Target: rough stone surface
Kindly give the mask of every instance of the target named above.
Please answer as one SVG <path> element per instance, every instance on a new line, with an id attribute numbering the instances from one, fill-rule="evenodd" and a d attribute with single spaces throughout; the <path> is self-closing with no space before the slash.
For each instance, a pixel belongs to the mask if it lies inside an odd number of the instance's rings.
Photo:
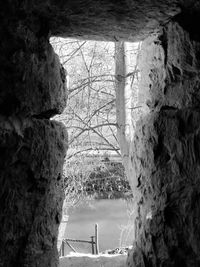
<path id="1" fill-rule="evenodd" d="M 147 106 L 151 110 L 169 109 L 170 108 L 179 109 L 187 107 L 198 107 L 200 102 L 200 95 L 199 91 L 200 83 L 199 75 L 200 63 L 200 42 L 190 39 L 190 34 L 186 31 L 177 23 L 169 23 L 167 27 L 165 27 L 162 34 L 156 37 L 155 36 L 147 38 L 143 43 L 143 50 L 141 58 L 140 67 L 142 72 L 141 75 L 143 78 L 140 85 L 141 88 L 140 93 L 140 102 L 146 101 Z"/>
<path id="2" fill-rule="evenodd" d="M 128 257 L 127 266 L 181 266 L 185 267 L 194 266 L 200 266 L 200 230 L 199 226 L 200 206 L 200 134 L 199 87 L 199 60 L 200 42 L 194 38 L 176 22 L 171 22 L 163 29 L 163 33 L 156 38 L 151 36 L 143 44 L 143 50 L 141 67 L 144 76 L 141 85 L 141 97 L 146 98 L 149 111 L 137 125 L 130 161 L 132 168 L 132 184 L 137 202 L 136 231 L 135 237 L 136 245 Z"/>
<path id="3" fill-rule="evenodd" d="M 57 262 L 57 229 L 61 219 L 60 214 L 62 203 L 62 181 L 61 177 L 63 160 L 66 148 L 66 134 L 63 126 L 56 122 L 46 120 L 28 119 L 22 119 L 15 117 L 5 118 L 1 117 L 0 128 L 0 170 L 1 174 L 0 185 L 0 226 L 0 266 L 4 267 L 19 266 L 56 266 Z"/>
<path id="4" fill-rule="evenodd" d="M 65 83 L 65 72 L 48 41 L 48 31 L 44 30 L 42 22 L 35 16 L 27 13 L 24 7 L 24 1 L 4 1 L 0 6 L 0 33 L 2 37 L 0 47 L 0 59 L 1 63 L 0 70 L 0 204 L 0 267 L 57 266 L 58 262 L 57 247 L 57 233 L 60 220 L 63 194 L 62 189 L 62 167 L 66 149 L 66 136 L 63 126 L 48 119 L 54 115 L 62 112 L 66 104 L 67 93 Z M 34 22 L 30 22 L 34 16 Z"/>
<path id="5" fill-rule="evenodd" d="M 135 153 L 134 164 L 137 165 L 136 175 L 138 184 L 137 187 L 141 194 L 138 203 L 138 216 L 136 219 L 136 238 L 138 246 L 143 250 L 143 261 L 150 266 L 200 266 L 200 260 L 199 248 L 200 244 L 200 225 L 198 221 L 200 211 L 199 207 L 200 203 L 200 171 L 200 148 L 199 144 L 200 136 L 200 128 L 199 126 L 200 114 L 199 110 L 192 110 L 187 109 L 179 111 L 162 111 L 146 117 L 139 125 L 136 133 L 135 146 Z"/>
<path id="6" fill-rule="evenodd" d="M 134 244 L 132 250 L 131 248 L 128 252 L 128 256 L 126 262 L 126 266 L 130 267 L 134 266 L 135 267 L 145 267 L 145 263 L 144 262 L 142 250 L 136 245 L 138 244 Z"/>
<path id="7" fill-rule="evenodd" d="M 1 62 L 0 96 L 0 114 L 7 115 L 15 114 L 30 115 L 38 117 L 48 118 L 58 113 L 61 113 L 66 105 L 66 101 L 67 95 L 65 83 L 65 71 L 61 65 L 58 57 L 54 52 L 46 37 L 37 38 L 37 36 L 25 26 L 18 22 L 13 28 L 14 32 L 2 40 L 3 51 L 0 56 Z M 12 30 L 12 28 L 6 30 Z"/>
<path id="8" fill-rule="evenodd" d="M 88 39 L 105 39 L 115 41 L 120 39 L 137 40 L 145 37 L 156 30 L 158 30 L 160 24 L 165 23 L 172 17 L 180 12 L 180 6 L 176 0 L 160 0 L 154 1 L 146 0 L 142 1 L 119 0 L 115 1 L 111 0 L 98 1 L 86 0 L 57 1 L 50 0 L 44 1 L 39 5 L 30 7 L 34 10 L 40 10 L 40 14 L 50 18 L 48 22 L 49 26 L 53 35 L 58 35 L 74 37 L 79 37 Z M 49 10 L 45 9 L 48 4 Z"/>
<path id="9" fill-rule="evenodd" d="M 136 221 L 136 243 L 135 248 L 128 258 L 128 266 L 171 266 L 196 267 L 200 265 L 199 258 L 200 244 L 199 225 L 199 139 L 199 50 L 200 34 L 197 26 L 200 22 L 200 2 L 193 0 L 114 0 L 75 0 L 63 1 L 47 0 L 29 1 L 5 0 L 0 5 L 0 122 L 0 267 L 35 267 L 58 266 L 56 240 L 62 202 L 62 165 L 65 152 L 65 137 L 62 126 L 47 119 L 55 114 L 62 112 L 66 103 L 66 92 L 64 71 L 48 42 L 49 37 L 54 35 L 104 40 L 137 40 L 145 38 L 153 32 L 154 36 L 145 40 L 143 56 L 147 64 L 144 71 L 142 95 L 148 98 L 147 104 L 150 114 L 143 118 L 139 125 L 133 142 L 128 173 L 132 174 L 131 184 L 136 194 L 138 214 Z"/>
<path id="10" fill-rule="evenodd" d="M 141 1 L 123 0 L 95 0 L 74 0 L 64 1 L 46 0 L 40 1 L 23 1 L 15 7 L 20 10 L 20 19 L 25 20 L 26 24 L 38 35 L 44 35 L 49 32 L 53 35 L 94 39 L 100 39 L 116 41 L 120 39 L 135 40 L 143 39 L 153 32 L 157 31 L 160 25 L 166 23 L 174 16 L 180 12 L 182 8 L 186 5 L 192 8 L 195 2 L 194 0 L 158 0 L 154 1 L 148 0 Z M 14 3 L 11 7 L 4 4 L 2 10 L 14 12 Z"/>

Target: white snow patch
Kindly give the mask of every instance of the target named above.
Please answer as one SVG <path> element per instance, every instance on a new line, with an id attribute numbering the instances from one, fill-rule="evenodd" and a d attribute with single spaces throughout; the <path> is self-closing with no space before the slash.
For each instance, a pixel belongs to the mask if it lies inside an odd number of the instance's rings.
<path id="1" fill-rule="evenodd" d="M 116 254 L 112 255 L 108 254 L 103 254 L 95 255 L 89 254 L 75 253 L 71 253 L 70 255 L 63 257 L 61 257 L 59 263 L 59 267 L 125 267 L 126 265 L 126 261 L 127 255 Z"/>

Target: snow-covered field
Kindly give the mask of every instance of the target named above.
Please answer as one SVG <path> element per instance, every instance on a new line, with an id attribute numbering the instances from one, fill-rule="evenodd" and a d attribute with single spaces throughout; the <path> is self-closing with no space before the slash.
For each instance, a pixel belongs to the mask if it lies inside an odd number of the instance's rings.
<path id="1" fill-rule="evenodd" d="M 124 247 L 132 245 L 133 241 L 134 233 L 134 222 L 130 221 L 129 214 L 127 210 L 127 204 L 125 200 L 119 199 L 105 199 L 101 200 L 94 200 L 87 203 L 83 203 L 74 209 L 72 213 L 69 216 L 69 221 L 68 219 L 66 230 L 62 238 L 68 238 L 86 240 L 90 240 L 90 238 L 94 233 L 94 228 L 96 222 L 98 224 L 99 236 L 99 251 L 105 251 L 109 249 L 113 249 L 117 247 Z M 86 253 L 91 253 L 91 246 L 84 243 L 72 243 L 72 244 L 77 252 Z M 65 256 L 71 251 L 66 245 L 65 250 Z"/>
<path id="2" fill-rule="evenodd" d="M 126 261 L 127 255 L 119 255 L 121 254 L 116 255 L 102 254 L 97 255 L 87 254 L 71 253 L 71 254 L 65 257 L 61 257 L 59 267 L 125 267 L 126 265 Z"/>

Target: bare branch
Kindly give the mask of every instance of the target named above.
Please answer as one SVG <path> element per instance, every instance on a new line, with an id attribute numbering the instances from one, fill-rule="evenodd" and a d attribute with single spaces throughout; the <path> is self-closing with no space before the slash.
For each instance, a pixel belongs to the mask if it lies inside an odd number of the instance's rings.
<path id="1" fill-rule="evenodd" d="M 81 154 L 88 151 L 113 151 L 117 152 L 115 151 L 120 149 L 119 148 L 115 149 L 109 147 L 105 148 L 97 147 L 89 147 L 91 148 L 87 148 L 85 149 L 79 150 L 72 154 L 67 156 L 67 158 L 68 160 L 73 157 L 79 154 Z"/>
<path id="2" fill-rule="evenodd" d="M 80 45 L 79 46 L 71 55 L 70 58 L 69 58 L 61 64 L 65 65 L 68 61 L 70 61 L 71 60 L 73 56 L 77 53 L 86 42 L 87 41 L 84 42 Z"/>
<path id="3" fill-rule="evenodd" d="M 78 117 L 81 122 L 85 125 L 87 126 L 85 127 L 87 127 L 91 129 L 92 133 L 93 132 L 99 136 L 101 138 L 108 144 L 109 144 L 111 148 L 117 152 L 118 155 L 119 153 L 115 146 L 108 141 L 104 136 L 97 131 L 95 130 L 97 129 L 92 129 L 92 127 L 88 126 L 90 127 L 88 127 L 87 122 L 86 124 L 78 114 L 73 114 L 77 117 Z"/>

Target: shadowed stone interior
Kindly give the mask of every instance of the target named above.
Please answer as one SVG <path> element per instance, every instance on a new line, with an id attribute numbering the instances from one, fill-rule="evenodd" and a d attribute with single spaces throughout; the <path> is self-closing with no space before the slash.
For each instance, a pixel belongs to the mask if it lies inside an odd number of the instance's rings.
<path id="1" fill-rule="evenodd" d="M 36 267 L 58 266 L 58 255 L 56 247 L 58 227 L 61 219 L 62 195 L 62 167 L 67 147 L 67 135 L 63 125 L 49 119 L 54 115 L 62 112 L 66 104 L 67 92 L 64 70 L 49 43 L 49 37 L 53 35 L 80 38 L 118 41 L 116 40 L 144 40 L 141 57 L 142 80 L 140 86 L 140 100 L 144 102 L 149 111 L 137 125 L 136 133 L 131 145 L 131 152 L 129 162 L 130 182 L 135 195 L 137 209 L 135 243 L 127 258 L 127 266 L 194 267 L 200 266 L 200 128 L 200 113 L 199 109 L 200 93 L 200 34 L 198 28 L 200 13 L 200 1 L 156 0 L 133 1 L 129 0 L 96 0 L 57 1 L 53 0 L 21 1 L 7 1 L 0 4 L 0 31 L 1 35 L 0 52 L 0 186 L 0 267 L 7 267 Z"/>

